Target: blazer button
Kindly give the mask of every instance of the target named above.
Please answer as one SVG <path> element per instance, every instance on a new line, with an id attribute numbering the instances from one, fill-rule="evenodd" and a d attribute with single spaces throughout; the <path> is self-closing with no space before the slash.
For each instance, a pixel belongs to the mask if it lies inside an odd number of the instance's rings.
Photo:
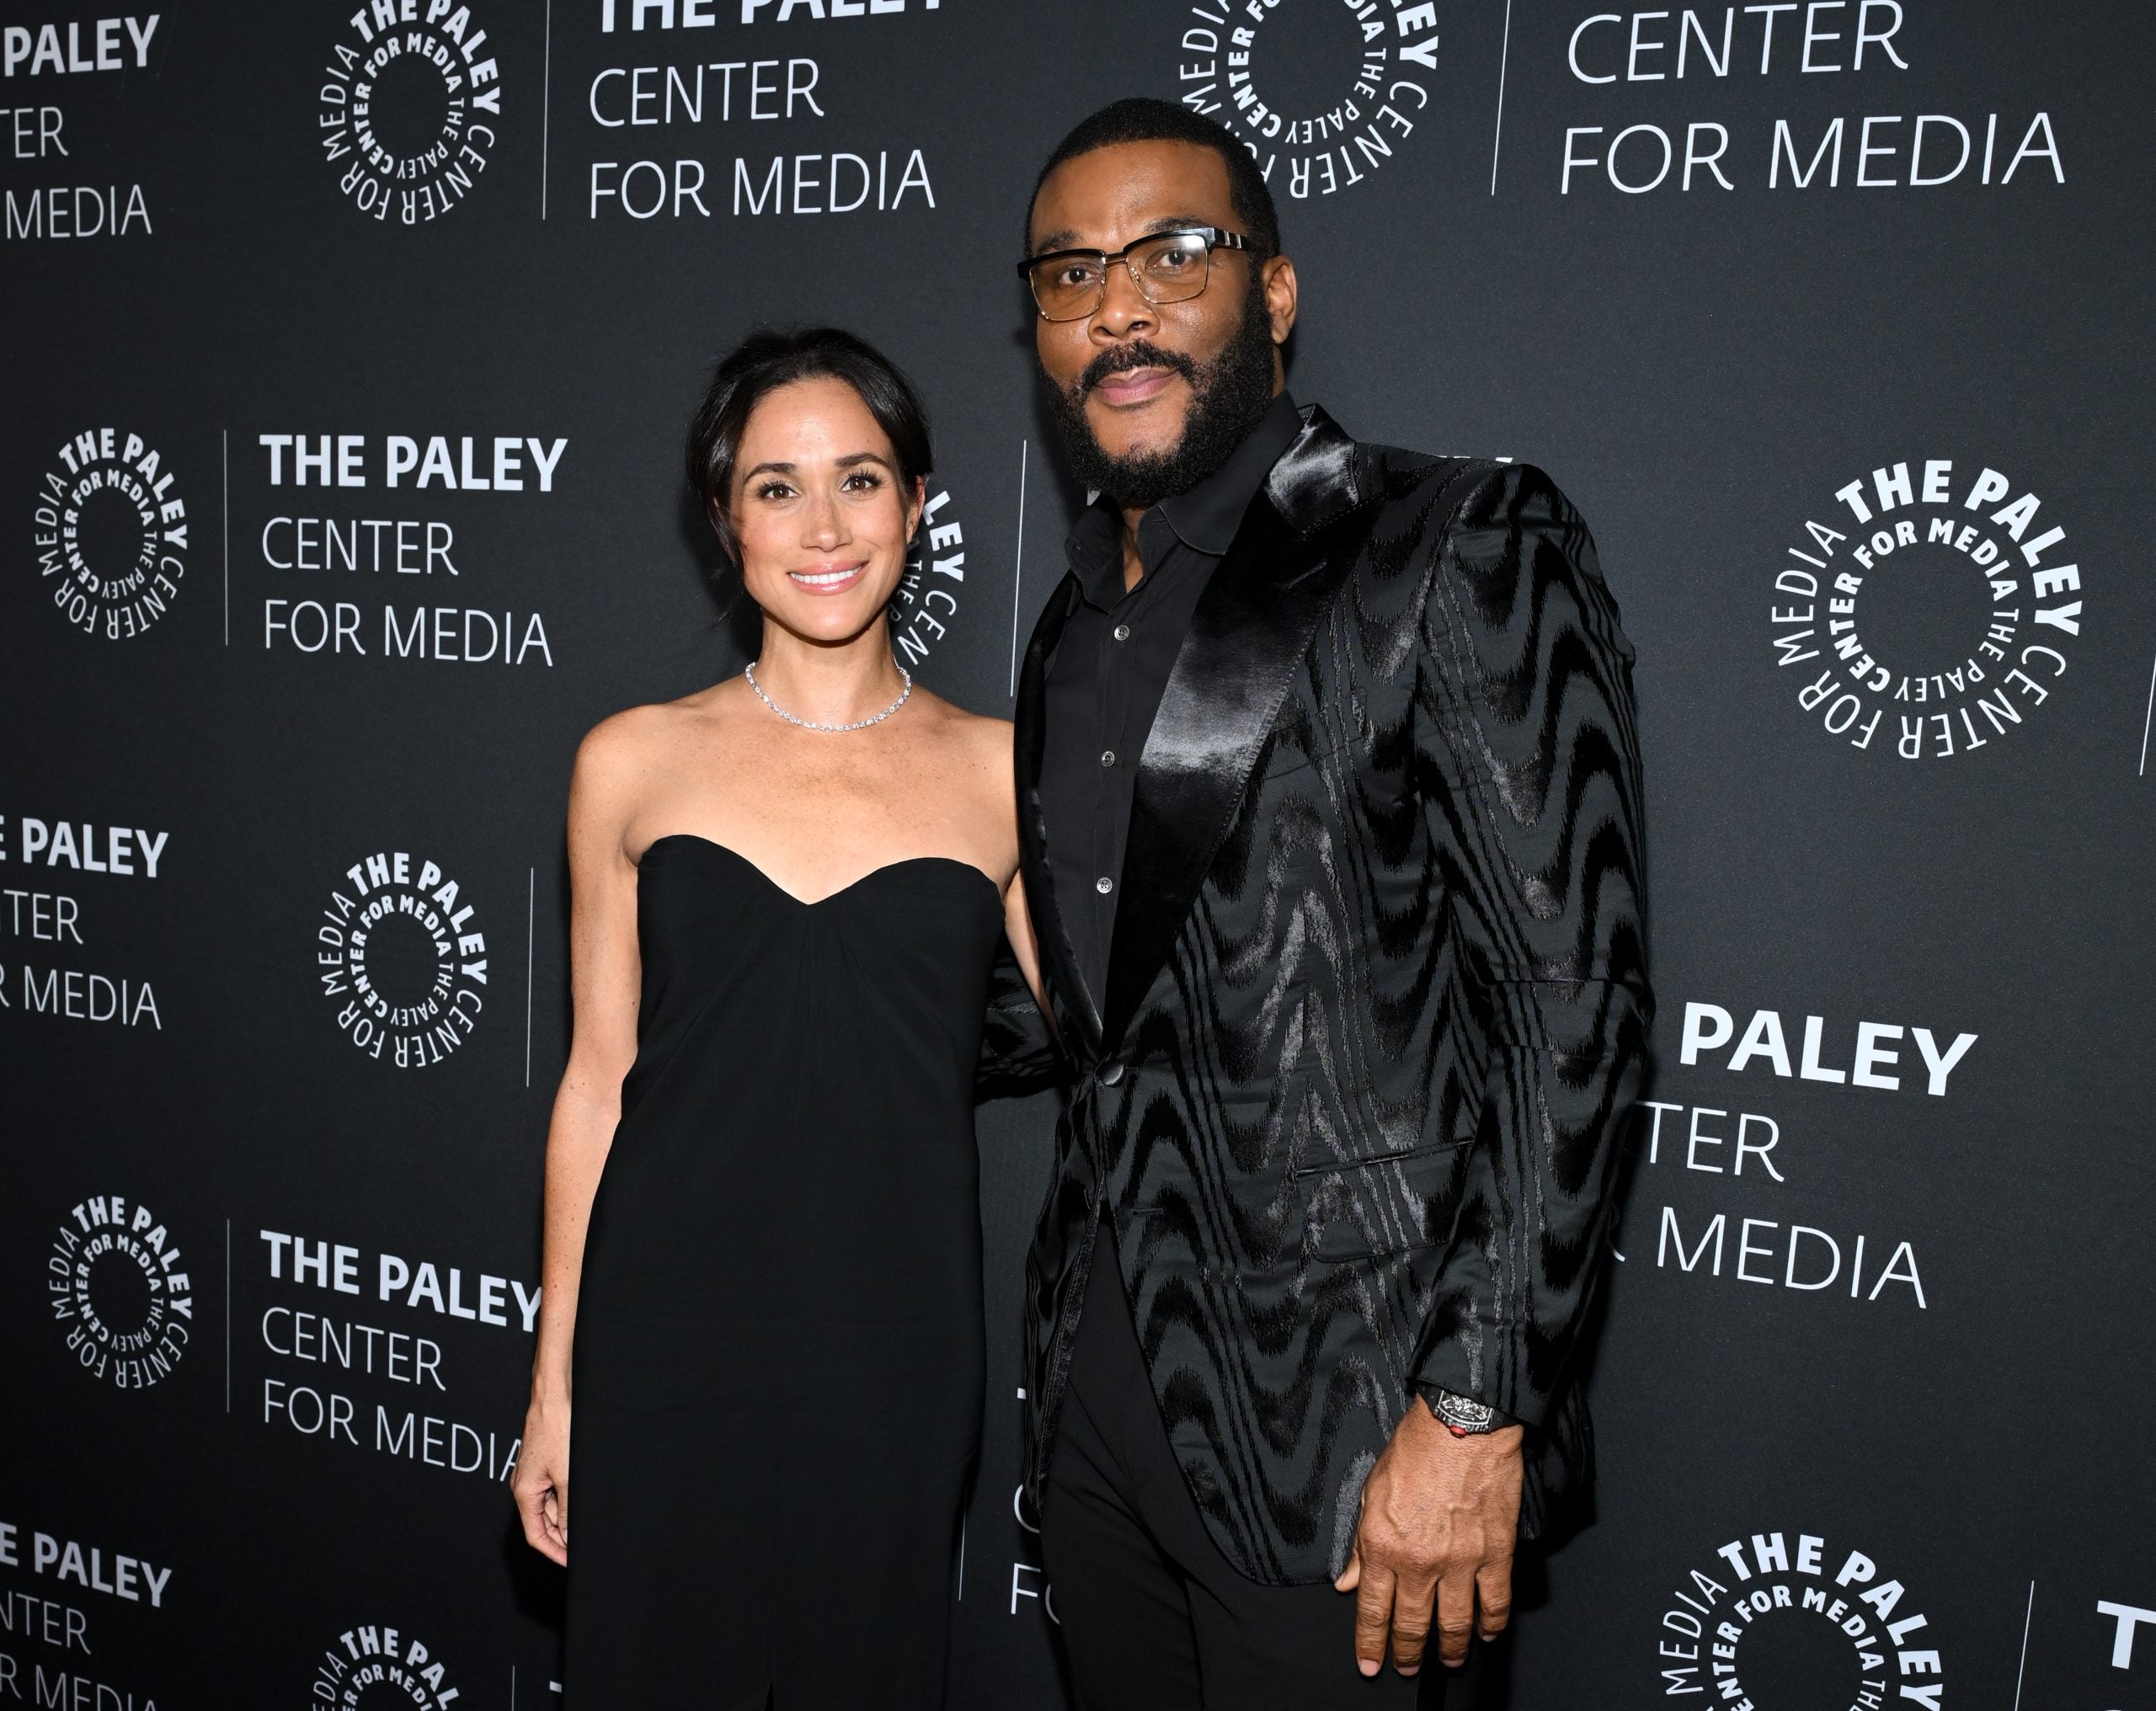
<path id="1" fill-rule="evenodd" d="M 1099 1068 L 1097 1077 L 1102 1085 L 1113 1086 L 1120 1083 L 1123 1074 L 1123 1067 L 1119 1061 L 1110 1060 Z"/>

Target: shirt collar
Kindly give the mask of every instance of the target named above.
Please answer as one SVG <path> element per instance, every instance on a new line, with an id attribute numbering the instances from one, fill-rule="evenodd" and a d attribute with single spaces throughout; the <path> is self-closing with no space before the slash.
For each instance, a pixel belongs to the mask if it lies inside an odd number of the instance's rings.
<path id="1" fill-rule="evenodd" d="M 1140 520 L 1141 538 L 1155 533 L 1145 525 L 1161 520 L 1188 549 L 1216 558 L 1225 555 L 1248 508 L 1276 463 L 1303 429 L 1300 410 L 1285 390 L 1274 397 L 1267 412 L 1219 467 L 1190 488 L 1161 502 Z M 1066 541 L 1066 557 L 1086 597 L 1098 605 L 1112 606 L 1122 595 L 1121 511 L 1107 495 L 1096 495 L 1075 523 Z"/>

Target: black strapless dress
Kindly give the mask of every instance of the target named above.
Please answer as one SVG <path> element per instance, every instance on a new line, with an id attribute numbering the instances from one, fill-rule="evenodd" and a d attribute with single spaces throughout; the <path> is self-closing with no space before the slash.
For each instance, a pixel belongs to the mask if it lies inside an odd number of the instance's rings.
<path id="1" fill-rule="evenodd" d="M 622 1113 L 590 1214 L 574 1341 L 566 1682 L 568 1711 L 701 1711 L 941 1706 L 963 1495 L 980 1431 L 985 1355 L 974 1099 L 985 999 L 1003 922 L 997 887 L 977 867 L 940 856 L 894 862 L 814 905 L 795 899 L 735 851 L 701 838 L 675 834 L 649 847 L 638 877 L 643 977 L 638 1057 L 622 1086 Z"/>

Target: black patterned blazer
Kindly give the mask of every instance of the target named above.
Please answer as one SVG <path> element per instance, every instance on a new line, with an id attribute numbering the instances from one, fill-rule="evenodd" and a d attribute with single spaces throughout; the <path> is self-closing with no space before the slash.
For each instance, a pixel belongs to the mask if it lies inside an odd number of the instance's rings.
<path id="1" fill-rule="evenodd" d="M 1651 1005 L 1642 944 L 1640 789 L 1628 645 L 1583 522 L 1540 471 L 1361 445 L 1310 408 L 1203 593 L 1141 757 L 1104 998 L 1085 989 L 1056 910 L 1039 799 L 1045 675 L 1076 589 L 1070 578 L 1049 600 L 1027 653 L 1016 720 L 1022 871 L 1057 1026 L 1078 1070 L 1027 1267 L 1029 1491 L 1039 1501 L 1100 1217 L 1107 1215 L 1164 1426 L 1199 1510 L 1228 1559 L 1262 1583 L 1315 1582 L 1344 1566 L 1364 1479 L 1421 1380 L 1492 1404 L 1529 1426 L 1524 1532 L 1540 1530 L 1552 1498 L 1589 1474 L 1588 1425 L 1572 1379 L 1583 1321 L 1612 1233 L 1619 1119 L 1638 1092 Z"/>

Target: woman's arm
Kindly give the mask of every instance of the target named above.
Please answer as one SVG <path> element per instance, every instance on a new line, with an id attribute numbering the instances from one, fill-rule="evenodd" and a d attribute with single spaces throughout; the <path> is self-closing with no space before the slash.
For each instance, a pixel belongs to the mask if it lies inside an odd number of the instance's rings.
<path id="1" fill-rule="evenodd" d="M 1037 938 L 1033 927 L 1020 866 L 1014 725 L 1001 721 L 986 721 L 993 733 L 987 741 L 996 846 L 1004 855 L 1009 876 L 1004 894 L 1006 937 L 1025 982 L 1042 1015 L 1053 1031 L 1053 1015 L 1042 981 Z"/>
<path id="2" fill-rule="evenodd" d="M 1009 877 L 1004 889 L 1006 935 L 991 973 L 980 1059 L 976 1075 L 977 1100 L 1035 1093 L 1068 1078 L 1069 1071 L 1043 988 L 1038 948 L 1019 865 L 1015 775 L 1011 760 L 1011 728 L 1001 722 L 982 721 L 988 732 L 986 768 L 993 786 L 987 797 L 995 840 Z"/>
<path id="3" fill-rule="evenodd" d="M 528 1543 L 558 1564 L 567 1561 L 568 1480 L 572 1348 L 584 1250 L 590 1207 L 619 1117 L 621 1085 L 634 1058 L 641 973 L 637 935 L 636 875 L 623 842 L 638 770 L 634 762 L 636 727 L 623 717 L 606 722 L 588 736 L 579 752 L 570 792 L 568 840 L 570 864 L 573 1031 L 570 1054 L 552 1110 L 546 1157 L 542 1300 L 529 1410 L 513 1488 Z"/>
<path id="4" fill-rule="evenodd" d="M 1044 1018 L 1053 1029 L 1053 1017 L 1042 983 L 1037 939 L 1033 931 L 1022 876 L 1014 875 L 1005 893 L 1006 933 L 1027 985 Z"/>

